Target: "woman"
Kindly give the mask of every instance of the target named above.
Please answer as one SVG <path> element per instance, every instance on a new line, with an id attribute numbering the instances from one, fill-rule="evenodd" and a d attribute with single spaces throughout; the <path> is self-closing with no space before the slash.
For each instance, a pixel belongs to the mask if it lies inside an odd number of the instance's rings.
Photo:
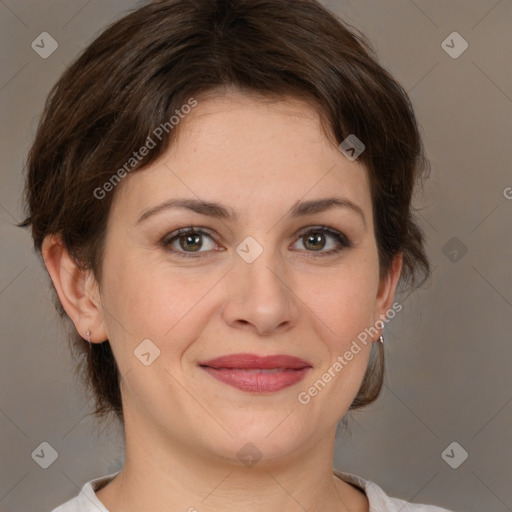
<path id="1" fill-rule="evenodd" d="M 317 3 L 306 0 L 162 0 L 140 8 L 108 27 L 65 72 L 50 94 L 28 160 L 26 221 L 52 280 L 62 315 L 74 325 L 73 349 L 85 355 L 85 382 L 93 390 L 99 419 L 113 413 L 124 427 L 126 454 L 122 471 L 87 482 L 79 495 L 53 512 L 90 511 L 130 512 L 263 510 L 360 511 L 447 511 L 438 507 L 411 503 L 389 496 L 373 482 L 332 468 L 336 427 L 347 412 L 370 404 L 378 397 L 383 382 L 383 326 L 402 306 L 393 300 L 398 285 L 413 287 L 430 272 L 422 233 L 412 217 L 411 194 L 427 167 L 415 117 L 405 92 L 376 61 L 365 39 Z"/>

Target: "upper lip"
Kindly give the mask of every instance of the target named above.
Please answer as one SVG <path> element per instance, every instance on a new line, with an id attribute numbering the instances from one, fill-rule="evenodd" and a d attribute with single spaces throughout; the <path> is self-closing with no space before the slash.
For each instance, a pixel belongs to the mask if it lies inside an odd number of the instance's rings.
<path id="1" fill-rule="evenodd" d="M 237 354 L 226 355 L 217 358 L 199 363 L 200 366 L 207 366 L 213 368 L 254 369 L 274 369 L 278 368 L 287 369 L 300 369 L 312 366 L 305 360 L 292 356 L 279 354 L 280 355 L 259 356 L 255 354 L 243 353 Z"/>

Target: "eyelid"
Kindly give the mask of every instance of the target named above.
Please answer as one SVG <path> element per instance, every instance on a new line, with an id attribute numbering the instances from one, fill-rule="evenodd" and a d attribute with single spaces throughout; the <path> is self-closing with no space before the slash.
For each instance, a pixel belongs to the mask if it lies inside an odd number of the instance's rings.
<path id="1" fill-rule="evenodd" d="M 295 239 L 292 245 L 294 244 L 304 236 L 309 233 L 315 231 L 324 233 L 334 238 L 338 246 L 337 248 L 326 251 L 299 251 L 305 253 L 309 257 L 317 257 L 328 256 L 333 254 L 337 254 L 354 245 L 352 241 L 342 232 L 329 226 L 323 225 L 311 225 L 303 228 L 295 234 Z M 180 257 L 188 257 L 195 258 L 212 252 L 212 250 L 192 252 L 179 251 L 168 249 L 172 242 L 180 236 L 191 233 L 205 235 L 211 238 L 215 244 L 217 234 L 214 235 L 212 230 L 208 228 L 189 226 L 177 229 L 165 235 L 160 242 L 164 249 L 173 254 L 177 254 Z M 213 252 L 218 252 L 215 248 Z M 217 236 L 222 239 L 220 235 Z"/>
<path id="2" fill-rule="evenodd" d="M 216 236 L 222 240 L 222 237 L 219 235 L 213 234 L 214 232 L 208 228 L 198 227 L 193 226 L 189 225 L 190 226 L 183 227 L 166 234 L 160 241 L 160 244 L 169 252 L 180 255 L 185 255 L 185 257 L 195 257 L 194 255 L 206 254 L 212 251 L 200 251 L 195 253 L 193 252 L 188 253 L 183 251 L 176 251 L 168 248 L 174 240 L 179 238 L 180 236 L 185 235 L 191 233 L 205 235 L 212 239 L 213 242 L 217 244 L 216 240 Z"/>
<path id="3" fill-rule="evenodd" d="M 342 232 L 334 228 L 329 227 L 328 225 L 315 225 L 309 226 L 298 231 L 296 235 L 297 238 L 300 238 L 306 234 L 310 232 L 314 232 L 315 230 L 329 234 L 335 237 L 340 237 L 343 241 L 347 243 L 347 245 L 351 244 L 350 239 Z"/>
<path id="4" fill-rule="evenodd" d="M 301 229 L 296 235 L 296 239 L 295 243 L 308 233 L 313 232 L 320 232 L 329 235 L 334 238 L 337 245 L 336 248 L 325 251 L 300 251 L 305 253 L 306 257 L 311 257 L 311 258 L 335 255 L 337 255 L 347 249 L 354 247 L 354 243 L 341 231 L 337 229 L 324 225 L 314 225 Z"/>

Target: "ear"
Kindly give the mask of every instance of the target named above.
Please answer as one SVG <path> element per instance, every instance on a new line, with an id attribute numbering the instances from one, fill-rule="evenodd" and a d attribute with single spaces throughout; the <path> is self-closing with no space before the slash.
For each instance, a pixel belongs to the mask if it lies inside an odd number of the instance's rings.
<path id="1" fill-rule="evenodd" d="M 91 342 L 102 342 L 108 338 L 104 323 L 100 300 L 99 288 L 92 272 L 80 270 L 67 251 L 60 235 L 48 235 L 44 240 L 42 246 L 42 255 L 46 266 L 63 307 L 75 326 L 78 332 L 83 338 L 87 340 L 86 329 L 91 331 L 90 338 Z"/>
<path id="2" fill-rule="evenodd" d="M 396 289 L 401 274 L 403 259 L 403 253 L 399 252 L 394 258 L 391 267 L 388 273 L 380 282 L 378 292 L 376 299 L 376 306 L 374 324 L 377 320 L 381 320 L 386 317 L 386 313 L 391 307 L 393 302 Z"/>

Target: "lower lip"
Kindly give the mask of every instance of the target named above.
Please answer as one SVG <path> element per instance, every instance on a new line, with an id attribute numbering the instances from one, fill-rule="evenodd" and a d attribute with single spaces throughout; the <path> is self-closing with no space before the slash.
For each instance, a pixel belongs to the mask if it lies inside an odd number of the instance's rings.
<path id="1" fill-rule="evenodd" d="M 293 369 L 270 373 L 249 371 L 241 369 L 216 369 L 209 367 L 200 367 L 205 371 L 218 380 L 244 391 L 256 393 L 264 393 L 275 392 L 300 382 L 305 376 L 310 367 L 299 369 Z"/>

